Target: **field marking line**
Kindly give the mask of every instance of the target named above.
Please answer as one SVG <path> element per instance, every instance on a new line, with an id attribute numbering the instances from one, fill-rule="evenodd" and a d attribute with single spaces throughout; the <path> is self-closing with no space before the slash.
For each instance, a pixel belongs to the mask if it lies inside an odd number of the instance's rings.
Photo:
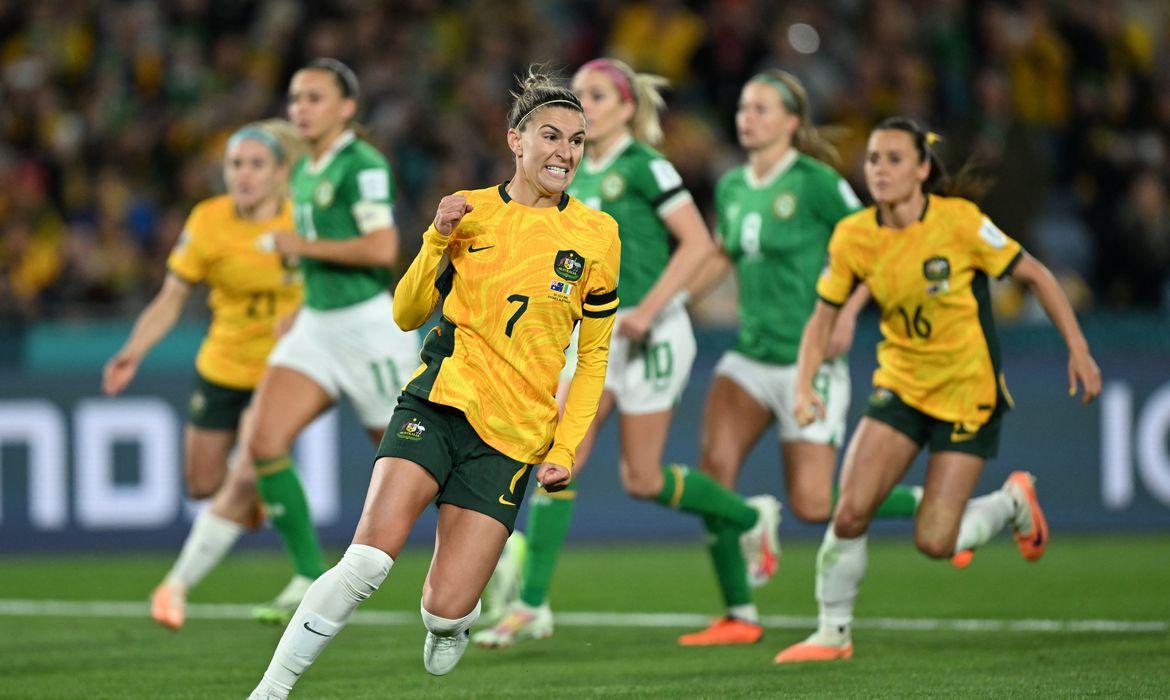
<path id="1" fill-rule="evenodd" d="M 912 631 L 1109 633 L 1170 632 L 1170 620 L 1053 619 L 978 619 L 873 617 L 856 619 L 854 628 L 896 631 Z M 0 617 L 52 617 L 149 618 L 149 604 L 144 601 L 88 601 L 0 599 Z M 557 625 L 584 627 L 690 628 L 709 625 L 711 615 L 674 613 L 563 612 L 555 614 Z M 189 604 L 187 608 L 187 619 L 249 620 L 253 606 L 237 604 Z M 421 625 L 417 612 L 369 610 L 356 612 L 351 619 L 352 624 L 377 625 Z M 766 628 L 799 630 L 816 628 L 816 617 L 772 615 L 762 617 L 761 622 Z"/>

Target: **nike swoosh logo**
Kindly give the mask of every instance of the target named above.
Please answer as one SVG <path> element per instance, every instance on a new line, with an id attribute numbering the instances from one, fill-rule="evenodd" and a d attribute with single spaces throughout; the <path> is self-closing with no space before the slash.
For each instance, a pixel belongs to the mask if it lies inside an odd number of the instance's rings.
<path id="1" fill-rule="evenodd" d="M 474 244 L 470 244 L 467 250 L 468 253 L 474 253 L 489 249 L 495 247 L 495 245 L 484 246 L 479 248 L 474 247 Z"/>
<path id="2" fill-rule="evenodd" d="M 321 633 L 317 631 L 310 627 L 310 626 L 307 620 L 303 625 L 304 629 L 310 632 L 319 636 L 325 637 L 329 637 L 331 635 Z"/>
<path id="3" fill-rule="evenodd" d="M 516 504 L 507 500 L 501 495 L 498 500 L 499 500 L 499 503 L 504 505 L 511 506 L 515 506 Z"/>

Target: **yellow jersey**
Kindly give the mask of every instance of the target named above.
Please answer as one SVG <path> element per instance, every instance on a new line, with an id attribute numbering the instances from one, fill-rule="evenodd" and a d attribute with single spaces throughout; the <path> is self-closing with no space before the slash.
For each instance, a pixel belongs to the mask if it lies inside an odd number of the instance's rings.
<path id="1" fill-rule="evenodd" d="M 211 324 L 196 358 L 196 370 L 208 381 L 231 388 L 249 390 L 256 387 L 264 371 L 266 359 L 276 340 L 274 328 L 279 319 L 293 312 L 301 302 L 302 290 L 299 273 L 285 269 L 277 253 L 260 249 L 258 239 L 263 233 L 279 230 L 293 231 L 291 207 L 286 200 L 277 216 L 266 221 L 241 220 L 230 196 L 222 195 L 202 201 L 194 207 L 186 222 L 180 239 L 167 261 L 169 271 L 190 284 L 206 282 L 210 288 L 208 302 L 212 312 Z"/>
<path id="2" fill-rule="evenodd" d="M 462 192 L 473 207 L 448 237 L 430 227 L 424 235 L 422 248 L 393 294 L 395 321 L 406 331 L 423 324 L 443 295 L 442 318 L 424 341 L 421 364 L 404 390 L 426 400 L 460 409 L 477 433 L 489 445 L 512 459 L 531 464 L 547 461 L 572 468 L 577 447 L 595 416 L 608 364 L 609 340 L 618 303 L 617 282 L 621 252 L 616 221 L 565 194 L 557 206 L 534 209 L 511 200 L 503 186 Z M 578 363 L 563 417 L 558 421 L 555 394 L 571 333 L 580 322 Z"/>
<path id="3" fill-rule="evenodd" d="M 1007 408 L 1011 401 L 1000 370 L 1000 352 L 990 305 L 988 276 L 1001 277 L 1008 274 L 1023 254 L 1020 244 L 1003 233 L 973 204 L 965 199 L 929 196 L 922 219 L 901 230 L 882 226 L 876 209 L 871 206 L 838 222 L 829 245 L 829 261 L 817 284 L 817 293 L 825 302 L 839 306 L 846 301 L 857 282 L 865 282 L 882 310 L 881 329 L 883 339 L 878 348 L 878 366 L 872 384 L 894 391 L 905 403 L 935 418 L 974 430 L 985 423 L 1002 400 Z"/>

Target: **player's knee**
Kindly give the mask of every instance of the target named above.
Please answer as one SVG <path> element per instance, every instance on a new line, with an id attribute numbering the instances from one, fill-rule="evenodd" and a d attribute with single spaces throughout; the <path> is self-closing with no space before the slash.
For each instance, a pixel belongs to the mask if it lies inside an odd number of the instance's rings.
<path id="1" fill-rule="evenodd" d="M 631 497 L 642 500 L 648 500 L 656 498 L 663 488 L 663 479 L 660 471 L 656 471 L 649 473 L 634 473 L 628 470 L 622 475 L 623 486 L 625 490 Z"/>
<path id="2" fill-rule="evenodd" d="M 187 497 L 191 499 L 204 499 L 213 495 L 222 483 L 223 471 L 222 465 L 211 465 L 198 461 L 194 461 L 186 464 L 185 475 L 185 489 Z"/>
<path id="3" fill-rule="evenodd" d="M 729 451 L 711 447 L 706 447 L 700 456 L 699 465 L 700 471 L 710 476 L 720 483 L 726 486 L 734 483 L 735 477 L 739 467 L 739 461 L 735 455 Z"/>
<path id="4" fill-rule="evenodd" d="M 838 538 L 851 539 L 862 536 L 867 531 L 869 522 L 868 516 L 847 501 L 842 501 L 838 506 L 837 511 L 833 519 L 833 526 L 834 532 Z"/>
<path id="5" fill-rule="evenodd" d="M 291 440 L 278 433 L 277 431 L 258 426 L 248 440 L 246 447 L 248 457 L 253 463 L 278 458 L 289 453 L 291 448 Z"/>
<path id="6" fill-rule="evenodd" d="M 336 567 L 344 582 L 343 590 L 347 596 L 360 603 L 369 597 L 378 588 L 388 575 L 393 562 L 392 558 L 384 552 L 374 547 L 358 544 L 351 544 Z"/>
<path id="7" fill-rule="evenodd" d="M 954 537 L 946 533 L 915 532 L 915 545 L 923 554 L 934 559 L 945 559 L 951 557 L 954 552 Z"/>
<path id="8" fill-rule="evenodd" d="M 471 610 L 467 611 L 465 602 L 461 607 L 453 600 L 441 600 L 442 596 L 435 595 L 433 589 L 424 592 L 420 607 L 420 611 L 424 625 L 428 630 L 437 636 L 452 636 L 470 628 L 479 617 L 481 610 L 481 604 L 478 600 Z"/>
<path id="9" fill-rule="evenodd" d="M 789 509 L 801 522 L 816 523 L 827 523 L 832 514 L 831 509 L 831 499 L 828 495 L 814 494 L 803 492 L 797 492 L 790 495 L 789 504 Z"/>

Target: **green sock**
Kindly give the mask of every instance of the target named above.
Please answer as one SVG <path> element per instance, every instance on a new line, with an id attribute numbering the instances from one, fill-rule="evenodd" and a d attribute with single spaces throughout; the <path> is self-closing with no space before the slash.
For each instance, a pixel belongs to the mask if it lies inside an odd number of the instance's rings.
<path id="1" fill-rule="evenodd" d="M 746 565 L 739 543 L 740 532 L 723 519 L 706 516 L 704 522 L 710 537 L 709 550 L 722 596 L 727 607 L 752 604 L 752 599 L 746 573 Z"/>
<path id="2" fill-rule="evenodd" d="M 748 504 L 743 497 L 725 488 L 703 473 L 678 464 L 663 466 L 664 485 L 656 499 L 659 503 L 675 509 L 698 515 L 718 517 L 728 521 L 728 525 L 740 532 L 750 529 L 758 521 L 758 512 Z"/>
<path id="3" fill-rule="evenodd" d="M 529 606 L 538 607 L 546 602 L 559 553 L 567 536 L 575 503 L 575 487 L 571 486 L 562 491 L 552 494 L 539 490 L 532 500 L 529 514 L 527 534 L 528 551 L 523 573 L 520 599 Z"/>
<path id="4" fill-rule="evenodd" d="M 291 456 L 284 456 L 255 462 L 254 466 L 258 474 L 257 487 L 271 522 L 281 537 L 298 574 L 312 578 L 320 576 L 326 569 L 324 560 L 314 527 L 311 520 L 307 501 L 300 481 L 294 469 Z"/>
<path id="5" fill-rule="evenodd" d="M 875 518 L 887 519 L 900 518 L 913 518 L 921 498 L 921 487 L 900 485 L 895 485 L 887 497 L 878 507 L 874 515 Z M 838 498 L 838 488 L 834 484 L 833 491 L 833 505 L 834 509 Z"/>

